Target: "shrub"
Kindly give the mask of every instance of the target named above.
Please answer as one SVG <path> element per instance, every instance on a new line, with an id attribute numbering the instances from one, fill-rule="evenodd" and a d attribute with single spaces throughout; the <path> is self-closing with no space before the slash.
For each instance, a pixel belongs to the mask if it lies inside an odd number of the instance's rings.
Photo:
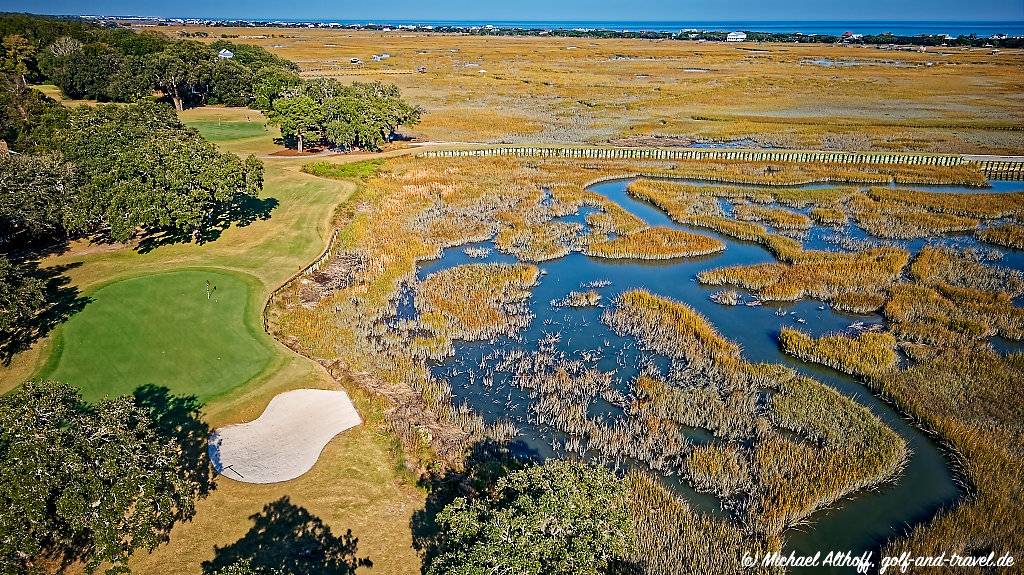
<path id="1" fill-rule="evenodd" d="M 440 526 L 439 550 L 425 572 L 431 575 L 510 572 L 534 575 L 596 575 L 606 572 L 609 565 L 631 553 L 635 541 L 634 527 L 627 505 L 628 488 L 603 468 L 577 462 L 551 461 L 542 465 L 532 466 L 499 479 L 492 492 L 481 498 L 458 498 L 443 509 L 436 520 Z"/>

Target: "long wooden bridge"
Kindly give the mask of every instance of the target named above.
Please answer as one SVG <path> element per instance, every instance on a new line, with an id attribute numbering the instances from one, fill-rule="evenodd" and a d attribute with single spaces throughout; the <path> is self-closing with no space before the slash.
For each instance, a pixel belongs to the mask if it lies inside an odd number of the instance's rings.
<path id="1" fill-rule="evenodd" d="M 489 146 L 466 149 L 440 149 L 421 152 L 418 157 L 476 157 L 509 156 L 604 159 L 725 160 L 862 164 L 900 164 L 952 166 L 974 163 L 989 179 L 1002 180 L 1024 180 L 1024 156 L 1003 156 L 878 152 L 817 151 L 772 149 L 647 148 L 595 146 Z"/>

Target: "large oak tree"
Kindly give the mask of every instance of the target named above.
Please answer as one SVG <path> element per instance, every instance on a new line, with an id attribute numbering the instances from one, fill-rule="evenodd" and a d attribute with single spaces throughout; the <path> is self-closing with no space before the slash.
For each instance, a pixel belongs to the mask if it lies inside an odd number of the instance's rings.
<path id="1" fill-rule="evenodd" d="M 634 530 L 631 516 L 625 504 L 626 490 L 624 484 L 602 468 L 583 463 L 552 460 L 542 465 L 532 466 L 500 478 L 491 493 L 481 497 L 459 497 L 446 506 L 436 518 L 441 530 L 437 537 L 439 547 L 426 571 L 430 575 L 467 575 L 483 573 L 515 573 L 525 575 L 596 575 L 605 572 L 616 560 L 625 556 L 633 544 Z"/>
<path id="2" fill-rule="evenodd" d="M 107 225 L 111 239 L 126 241 L 140 228 L 173 230 L 198 236 L 220 211 L 226 210 L 243 195 L 256 195 L 262 187 L 262 163 L 252 156 L 244 160 L 232 154 L 221 152 L 196 131 L 181 124 L 173 110 L 162 104 L 141 102 L 126 106 L 83 107 L 73 111 L 60 140 L 63 157 L 75 165 L 79 175 L 81 201 L 92 211 L 90 217 Z"/>
<path id="3" fill-rule="evenodd" d="M 126 573 L 126 561 L 135 550 L 154 548 L 166 540 L 173 525 L 195 515 L 195 502 L 208 488 L 209 460 L 195 457 L 196 433 L 182 435 L 181 430 L 203 432 L 205 426 L 189 426 L 188 421 L 195 420 L 195 411 L 170 410 L 150 392 L 89 404 L 84 402 L 75 388 L 59 383 L 30 383 L 0 398 L 0 518 L 0 573 L 38 574 L 53 566 L 80 563 L 89 574 L 104 566 L 107 573 Z"/>

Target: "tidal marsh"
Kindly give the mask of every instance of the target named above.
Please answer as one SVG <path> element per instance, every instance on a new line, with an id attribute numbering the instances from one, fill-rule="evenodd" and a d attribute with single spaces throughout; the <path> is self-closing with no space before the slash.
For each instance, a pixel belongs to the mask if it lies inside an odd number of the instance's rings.
<path id="1" fill-rule="evenodd" d="M 886 539 L 899 535 L 901 522 L 923 520 L 957 495 L 939 451 L 878 400 L 854 391 L 857 383 L 786 361 L 777 348 L 776 329 L 798 324 L 818 346 L 802 356 L 865 377 L 892 373 L 896 349 L 920 359 L 929 343 L 906 338 L 899 329 L 935 324 L 934 313 L 898 305 L 900 290 L 921 289 L 986 312 L 995 327 L 979 328 L 970 341 L 983 347 L 991 333 L 1015 335 L 1014 310 L 1005 300 L 980 298 L 978 289 L 934 262 L 931 284 L 914 287 L 905 280 L 914 261 L 929 254 L 918 245 L 836 248 L 811 231 L 803 241 L 771 232 L 761 224 L 736 221 L 720 202 L 737 200 L 805 216 L 819 204 L 847 216 L 843 233 L 857 226 L 849 204 L 865 192 L 847 183 L 793 187 L 682 183 L 664 180 L 614 181 L 618 174 L 699 179 L 710 167 L 690 162 L 589 161 L 582 169 L 566 159 L 396 159 L 388 161 L 341 213 L 336 259 L 358 254 L 363 263 L 351 279 L 328 291 L 310 307 L 284 296 L 273 311 L 275 328 L 296 335 L 295 344 L 325 362 L 343 361 L 372 390 L 397 405 L 389 417 L 414 466 L 456 465 L 467 446 L 481 437 L 518 437 L 542 456 L 584 455 L 620 469 L 641 466 L 666 475 L 669 488 L 726 528 L 741 531 L 743 548 L 805 547 L 819 535 L 856 546 L 870 545 L 863 537 Z M 656 233 L 660 226 L 722 244 L 725 252 L 662 263 L 586 256 L 596 243 Z M 668 269 L 710 282 L 733 283 L 755 297 L 737 295 L 737 306 L 714 306 L 711 286 L 685 281 L 662 283 Z M 834 522 L 879 498 L 887 498 L 886 521 L 845 533 Z M 479 300 L 491 281 L 466 270 L 513 270 L 536 270 Z M 830 302 L 835 309 L 867 314 L 868 327 L 892 321 L 892 333 L 848 333 L 859 323 L 812 301 Z M 479 310 L 510 330 L 469 329 L 460 337 L 462 310 Z M 723 162 L 717 178 L 748 179 L 760 167 Z M 964 173 L 946 171 L 939 183 L 964 182 Z M 847 356 L 834 351 L 855 340 L 863 349 Z M 774 174 L 800 176 L 798 168 L 780 164 Z M 810 519 L 816 527 L 800 534 L 790 528 Z M 920 180 L 935 182 L 934 170 L 919 170 Z M 821 510 L 854 493 L 838 510 Z M 894 173 L 881 173 L 880 181 L 894 182 Z M 716 327 L 740 340 L 730 342 Z M 948 331 L 960 325 L 950 316 Z"/>
<path id="2" fill-rule="evenodd" d="M 1020 50 L 1004 50 L 997 56 L 984 49 L 934 49 L 923 53 L 882 51 L 877 48 L 804 44 L 761 44 L 757 54 L 728 43 L 641 40 L 474 36 L 319 29 L 224 27 L 216 30 L 262 47 L 298 63 L 304 76 L 327 75 L 338 79 L 395 83 L 426 112 L 413 134 L 426 141 L 549 142 L 657 141 L 661 138 L 724 141 L 743 138 L 761 144 L 807 149 L 917 150 L 969 153 L 1015 153 L 1024 147 L 1021 135 L 1022 104 L 1014 95 L 1019 92 L 1019 74 L 1024 58 Z M 894 65 L 823 68 L 805 65 L 808 60 L 863 61 L 876 52 Z M 384 50 L 392 57 L 372 63 L 369 56 Z M 366 61 L 363 65 L 349 64 L 353 56 Z M 187 25 L 186 31 L 209 30 Z M 179 27 L 164 30 L 176 34 Z"/>

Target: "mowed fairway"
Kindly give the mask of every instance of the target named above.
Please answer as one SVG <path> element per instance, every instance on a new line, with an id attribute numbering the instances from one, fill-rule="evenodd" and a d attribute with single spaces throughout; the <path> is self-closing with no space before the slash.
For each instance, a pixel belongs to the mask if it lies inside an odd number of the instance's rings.
<path id="1" fill-rule="evenodd" d="M 211 120 L 190 122 L 189 125 L 199 131 L 204 137 L 212 142 L 228 141 L 261 136 L 266 133 L 267 129 L 262 122 L 252 121 L 222 121 Z"/>
<path id="2" fill-rule="evenodd" d="M 228 228 L 211 242 L 160 245 L 149 251 L 136 251 L 132 246 L 74 242 L 67 252 L 46 258 L 44 266 L 61 266 L 69 283 L 92 301 L 47 337 L 0 369 L 0 394 L 31 378 L 59 378 L 82 389 L 89 399 L 128 393 L 147 383 L 167 386 L 174 394 L 197 394 L 203 402 L 203 418 L 211 428 L 256 419 L 275 395 L 297 388 L 342 389 L 319 364 L 295 353 L 262 332 L 261 309 L 268 293 L 318 256 L 330 234 L 332 212 L 357 190 L 354 182 L 307 175 L 300 170 L 309 158 L 265 158 L 265 183 L 261 198 L 276 202 L 267 218 Z M 250 516 L 283 496 L 325 522 L 336 535 L 350 529 L 359 540 L 358 553 L 374 560 L 374 573 L 413 575 L 421 566 L 411 539 L 411 515 L 423 506 L 423 495 L 402 467 L 401 453 L 373 401 L 355 386 L 346 385 L 365 423 L 338 436 L 326 446 L 313 470 L 294 480 L 270 485 L 253 485 L 221 479 L 210 496 L 197 502 L 197 516 L 174 527 L 170 541 L 150 553 L 140 552 L 131 559 L 132 572 L 147 575 L 195 575 L 203 571 L 201 564 L 215 557 L 215 546 L 231 546 L 254 527 Z M 243 156 L 264 156 L 282 148 L 273 142 L 277 128 L 264 129 L 262 114 L 252 110 L 210 107 L 182 112 L 182 120 L 216 142 L 220 148 Z M 205 280 L 217 286 L 215 297 L 206 301 Z M 366 158 L 356 155 L 332 160 L 351 161 Z"/>
<path id="3" fill-rule="evenodd" d="M 89 400 L 128 394 L 140 385 L 151 384 L 167 387 L 176 393 L 194 395 L 204 402 L 259 375 L 271 361 L 273 353 L 260 328 L 251 324 L 247 310 L 252 296 L 249 283 L 237 275 L 214 271 L 189 270 L 163 273 L 119 281 L 101 288 L 92 294 L 93 301 L 66 323 L 58 334 L 54 353 L 41 374 L 42 378 L 73 382 Z M 207 280 L 210 284 L 209 300 L 206 285 Z"/>

